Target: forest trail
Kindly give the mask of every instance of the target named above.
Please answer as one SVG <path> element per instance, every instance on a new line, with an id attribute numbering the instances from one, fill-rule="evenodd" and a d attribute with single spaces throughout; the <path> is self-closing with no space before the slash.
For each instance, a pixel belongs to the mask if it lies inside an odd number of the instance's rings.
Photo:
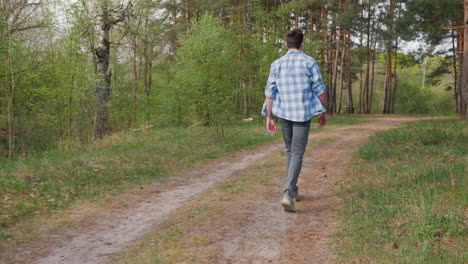
<path id="1" fill-rule="evenodd" d="M 340 127 L 311 134 L 311 140 L 334 133 L 341 134 L 322 148 L 316 149 L 313 142 L 309 143 L 304 159 L 304 164 L 299 184 L 300 192 L 303 199 L 297 203 L 298 213 L 284 213 L 280 205 L 281 191 L 284 181 L 284 175 L 275 171 L 274 182 L 270 187 L 269 194 L 255 201 L 256 209 L 241 223 L 241 228 L 228 231 L 215 244 L 222 256 L 217 263 L 326 263 L 335 258 L 328 245 L 335 221 L 336 209 L 340 203 L 335 193 L 336 186 L 341 180 L 340 170 L 349 159 L 349 155 L 371 134 L 408 122 L 422 119 L 415 117 L 387 117 L 369 123 Z M 107 203 L 92 207 L 75 208 L 68 217 L 71 224 L 57 232 L 21 247 L 29 250 L 20 250 L 12 260 L 15 263 L 108 263 L 119 253 L 137 242 L 147 233 L 154 229 L 179 208 L 189 205 L 193 199 L 205 192 L 211 187 L 226 180 L 230 175 L 260 163 L 273 153 L 284 150 L 282 141 L 277 141 L 252 151 L 246 151 L 216 160 L 205 165 L 172 178 L 168 183 L 157 183 L 139 188 L 117 196 Z"/>
<path id="2" fill-rule="evenodd" d="M 278 175 L 275 180 L 274 188 L 265 199 L 256 201 L 258 208 L 240 230 L 234 230 L 225 236 L 220 244 L 224 250 L 224 259 L 219 263 L 330 263 L 335 257 L 329 246 L 330 236 L 334 229 L 336 213 L 340 202 L 336 194 L 336 187 L 342 180 L 341 176 L 343 166 L 349 161 L 349 157 L 366 138 L 376 132 L 388 129 L 416 119 L 412 118 L 387 118 L 376 121 L 354 126 L 322 148 L 315 148 L 314 144 L 308 146 L 304 157 L 303 164 L 298 186 L 301 199 L 296 205 L 297 213 L 282 213 L 279 204 L 280 196 L 278 192 L 283 188 L 285 179 L 283 175 Z M 312 139 L 319 135 L 312 134 Z"/>

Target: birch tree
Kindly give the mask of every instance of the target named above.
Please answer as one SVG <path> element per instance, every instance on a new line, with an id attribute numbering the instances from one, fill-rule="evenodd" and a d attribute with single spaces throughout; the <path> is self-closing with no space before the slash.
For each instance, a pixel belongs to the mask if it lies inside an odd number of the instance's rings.
<path id="1" fill-rule="evenodd" d="M 125 6 L 121 5 L 118 7 L 111 8 L 111 0 L 101 0 L 99 4 L 101 10 L 100 17 L 100 39 L 99 46 L 96 48 L 95 53 L 97 60 L 97 71 L 98 75 L 96 85 L 96 92 L 95 90 L 96 102 L 95 117 L 93 133 L 93 139 L 101 138 L 110 133 L 109 121 L 108 104 L 110 99 L 111 85 L 111 71 L 109 67 L 111 52 L 111 43 L 110 34 L 112 27 L 125 21 L 130 15 L 132 4 L 130 0 Z"/>

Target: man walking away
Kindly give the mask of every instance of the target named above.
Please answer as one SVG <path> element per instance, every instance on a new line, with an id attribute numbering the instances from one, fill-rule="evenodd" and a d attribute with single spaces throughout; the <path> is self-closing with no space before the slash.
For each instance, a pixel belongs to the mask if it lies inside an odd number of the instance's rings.
<path id="1" fill-rule="evenodd" d="M 322 80 L 321 74 L 317 63 L 313 58 L 307 55 L 302 51 L 304 35 L 299 29 L 289 31 L 286 35 L 285 45 L 289 48 L 287 54 L 275 61 L 271 65 L 270 72 L 265 91 L 266 99 L 263 110 L 263 115 L 266 115 L 266 124 L 267 130 L 271 135 L 276 135 L 276 125 L 272 115 L 278 116 L 281 126 L 284 140 L 287 151 L 286 156 L 287 182 L 284 192 L 284 196 L 281 203 L 285 211 L 292 212 L 296 211 L 296 201 L 299 197 L 297 184 L 302 165 L 302 160 L 308 140 L 311 118 L 315 115 L 321 114 L 318 120 L 319 128 L 323 128 L 327 124 L 326 107 L 326 88 Z"/>

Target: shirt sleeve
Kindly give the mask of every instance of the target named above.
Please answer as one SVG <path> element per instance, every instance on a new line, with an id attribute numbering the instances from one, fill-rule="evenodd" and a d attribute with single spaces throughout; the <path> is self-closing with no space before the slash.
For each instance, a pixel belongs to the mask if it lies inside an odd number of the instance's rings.
<path id="1" fill-rule="evenodd" d="M 312 91 L 316 94 L 314 95 L 318 96 L 325 92 L 327 89 L 324 83 L 323 82 L 321 74 L 318 66 L 315 60 L 311 67 L 311 83 Z"/>
<path id="2" fill-rule="evenodd" d="M 270 68 L 270 73 L 268 78 L 267 83 L 265 90 L 265 96 L 274 99 L 276 99 L 277 92 L 276 79 L 276 68 L 273 63 Z"/>
<path id="3" fill-rule="evenodd" d="M 266 104 L 266 100 L 265 100 L 262 107 L 262 114 L 261 112 L 262 116 L 267 116 Z"/>

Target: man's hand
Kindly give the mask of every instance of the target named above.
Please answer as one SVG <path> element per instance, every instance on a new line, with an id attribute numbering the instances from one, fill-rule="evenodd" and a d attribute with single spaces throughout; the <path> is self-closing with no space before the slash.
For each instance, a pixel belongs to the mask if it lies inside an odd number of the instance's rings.
<path id="1" fill-rule="evenodd" d="M 269 117 L 267 117 L 266 126 L 267 126 L 267 130 L 270 134 L 274 136 L 275 134 L 276 136 L 276 130 L 277 130 L 275 122 L 273 118 Z"/>
<path id="2" fill-rule="evenodd" d="M 267 112 L 266 127 L 268 132 L 272 135 L 276 135 L 276 126 L 275 121 L 274 121 L 272 112 L 273 98 L 266 97 L 266 108 Z"/>
<path id="3" fill-rule="evenodd" d="M 320 129 L 326 126 L 327 122 L 327 113 L 325 112 L 323 112 L 320 116 L 318 120 L 319 125 L 319 129 Z M 318 96 L 318 97 L 320 101 L 323 106 L 324 109 L 327 109 L 327 105 L 326 104 L 327 100 L 327 96 L 325 92 L 324 92 Z"/>
<path id="4" fill-rule="evenodd" d="M 326 126 L 327 122 L 327 113 L 325 112 L 321 114 L 318 120 L 319 125 L 319 129 L 320 129 Z"/>

